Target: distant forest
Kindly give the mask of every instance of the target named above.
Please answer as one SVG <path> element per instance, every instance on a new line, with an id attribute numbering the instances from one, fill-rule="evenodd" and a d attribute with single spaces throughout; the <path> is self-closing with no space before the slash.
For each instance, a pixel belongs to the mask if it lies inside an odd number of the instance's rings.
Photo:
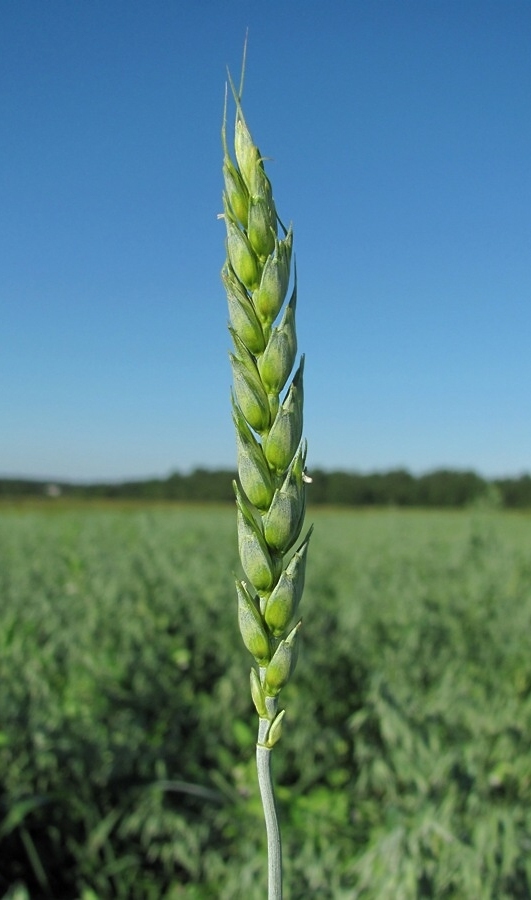
<path id="1" fill-rule="evenodd" d="M 340 471 L 312 470 L 312 483 L 308 487 L 308 504 L 343 506 L 449 507 L 454 508 L 481 505 L 515 508 L 531 508 L 531 476 L 526 474 L 516 478 L 486 480 L 472 471 L 439 470 L 416 477 L 403 468 L 385 473 L 362 474 Z M 91 484 L 0 478 L 0 499 L 45 498 L 69 497 L 83 499 L 97 498 L 157 501 L 220 503 L 234 501 L 232 482 L 236 473 L 225 470 L 210 470 L 199 468 L 189 474 L 173 473 L 167 478 Z"/>

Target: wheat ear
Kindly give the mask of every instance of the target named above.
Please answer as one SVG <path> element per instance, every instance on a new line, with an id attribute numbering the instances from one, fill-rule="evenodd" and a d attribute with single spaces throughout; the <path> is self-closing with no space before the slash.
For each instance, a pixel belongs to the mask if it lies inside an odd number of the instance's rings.
<path id="1" fill-rule="evenodd" d="M 282 862 L 280 834 L 271 773 L 271 750 L 280 737 L 285 710 L 278 710 L 279 695 L 295 668 L 300 625 L 297 614 L 304 584 L 306 560 L 311 529 L 295 552 L 290 553 L 300 535 L 304 522 L 306 482 L 310 480 L 305 474 L 306 444 L 302 439 L 303 417 L 303 357 L 287 389 L 297 354 L 295 321 L 296 299 L 296 270 L 290 300 L 285 304 L 291 278 L 292 228 L 286 229 L 278 217 L 263 159 L 248 130 L 241 106 L 243 71 L 239 92 L 228 75 L 236 107 L 234 149 L 235 163 L 228 150 L 226 133 L 227 91 L 222 130 L 224 191 L 223 200 L 227 257 L 221 273 L 227 296 L 233 349 L 230 355 L 233 378 L 232 407 L 237 444 L 238 480 L 235 485 L 239 553 L 246 580 L 236 580 L 239 626 L 245 646 L 254 657 L 258 668 L 251 669 L 251 693 L 259 718 L 257 746 L 257 770 L 267 832 L 269 900 L 282 898 Z"/>

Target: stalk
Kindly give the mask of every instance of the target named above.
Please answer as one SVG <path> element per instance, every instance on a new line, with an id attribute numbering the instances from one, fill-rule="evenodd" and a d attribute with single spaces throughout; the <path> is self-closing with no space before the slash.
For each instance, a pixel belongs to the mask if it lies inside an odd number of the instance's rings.
<path id="1" fill-rule="evenodd" d="M 297 353 L 295 318 L 297 295 L 296 269 L 291 270 L 293 236 L 291 226 L 287 230 L 277 214 L 272 188 L 258 148 L 254 143 L 242 111 L 243 66 L 239 92 L 228 75 L 235 106 L 234 159 L 229 152 L 226 133 L 227 94 L 222 129 L 224 191 L 223 200 L 227 257 L 221 273 L 227 296 L 233 349 L 230 355 L 233 376 L 232 411 L 237 443 L 238 477 L 235 486 L 239 554 L 246 580 L 237 579 L 238 618 L 242 639 L 257 664 L 251 671 L 251 694 L 259 719 L 256 754 L 258 781 L 264 813 L 268 851 L 268 900 L 282 899 L 282 864 L 281 839 L 271 771 L 272 750 L 280 738 L 285 710 L 278 710 L 279 695 L 289 680 L 296 664 L 300 625 L 298 610 L 303 590 L 310 529 L 295 551 L 304 524 L 306 484 L 311 481 L 306 474 L 306 443 L 303 439 L 303 356 L 293 375 Z"/>
<path id="2" fill-rule="evenodd" d="M 281 836 L 275 799 L 271 765 L 272 759 L 272 749 L 265 744 L 270 721 L 268 718 L 259 718 L 258 735 L 256 750 L 257 775 L 265 822 L 268 851 L 268 894 L 269 900 L 275 900 L 282 897 L 282 855 Z M 269 713 L 274 720 L 276 712 L 277 702 L 276 698 L 266 698 L 266 705 L 269 709 Z"/>

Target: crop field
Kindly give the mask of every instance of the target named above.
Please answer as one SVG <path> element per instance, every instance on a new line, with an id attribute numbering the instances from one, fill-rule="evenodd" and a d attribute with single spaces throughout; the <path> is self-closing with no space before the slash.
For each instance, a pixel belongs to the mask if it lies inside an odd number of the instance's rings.
<path id="1" fill-rule="evenodd" d="M 265 835 L 254 767 L 255 713 L 248 693 L 251 658 L 243 648 L 237 624 L 233 573 L 238 570 L 234 509 L 227 507 L 70 506 L 55 502 L 0 510 L 0 897 L 63 900 L 262 900 L 266 896 Z M 283 698 L 287 711 L 283 736 L 273 755 L 284 844 L 286 900 L 415 900 L 421 898 L 500 900 L 531 897 L 531 514 L 474 509 L 463 511 L 310 511 L 306 521 L 315 523 L 302 605 L 303 639 L 298 666 Z"/>

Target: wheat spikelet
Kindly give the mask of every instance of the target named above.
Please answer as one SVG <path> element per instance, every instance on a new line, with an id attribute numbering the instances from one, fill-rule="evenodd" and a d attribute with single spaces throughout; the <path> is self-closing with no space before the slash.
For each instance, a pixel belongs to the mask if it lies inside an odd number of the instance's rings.
<path id="1" fill-rule="evenodd" d="M 303 587 L 309 533 L 291 559 L 286 558 L 300 534 L 304 523 L 306 478 L 305 472 L 306 444 L 302 439 L 303 417 L 303 357 L 288 386 L 296 359 L 296 271 L 290 298 L 286 300 L 290 283 L 293 234 L 278 219 L 270 182 L 259 149 L 254 143 L 242 111 L 240 96 L 230 81 L 236 105 L 234 149 L 235 163 L 229 154 L 226 132 L 226 103 L 222 130 L 224 191 L 223 200 L 227 257 L 221 273 L 227 295 L 233 348 L 230 355 L 233 377 L 232 413 L 236 433 L 239 483 L 235 483 L 240 557 L 247 581 L 237 581 L 240 630 L 245 644 L 258 663 L 259 677 L 253 681 L 253 697 L 259 716 L 269 722 L 263 743 L 269 747 L 279 736 L 279 728 L 272 728 L 278 713 L 263 715 L 267 698 L 276 698 L 294 668 L 300 623 L 295 621 Z"/>
<path id="2" fill-rule="evenodd" d="M 305 475 L 306 443 L 303 439 L 303 356 L 290 382 L 297 355 L 295 316 L 297 295 L 296 268 L 289 300 L 293 236 L 291 228 L 286 229 L 277 215 L 271 184 L 264 168 L 264 160 L 253 141 L 241 107 L 242 82 L 238 93 L 228 75 L 236 107 L 233 161 L 228 149 L 226 131 L 227 95 L 222 128 L 224 193 L 223 200 L 227 256 L 221 273 L 226 290 L 233 347 L 230 356 L 233 378 L 232 411 L 237 443 L 238 481 L 235 485 L 239 553 L 246 580 L 236 580 L 239 626 L 244 643 L 258 665 L 251 670 L 251 693 L 259 718 L 257 749 L 258 776 L 267 829 L 269 869 L 269 900 L 280 900 L 283 892 L 280 837 L 270 770 L 270 751 L 280 738 L 285 710 L 278 711 L 278 697 L 295 668 L 301 622 L 297 618 L 303 589 L 310 530 L 296 551 L 292 552 L 304 524 L 306 483 L 311 480 Z"/>

